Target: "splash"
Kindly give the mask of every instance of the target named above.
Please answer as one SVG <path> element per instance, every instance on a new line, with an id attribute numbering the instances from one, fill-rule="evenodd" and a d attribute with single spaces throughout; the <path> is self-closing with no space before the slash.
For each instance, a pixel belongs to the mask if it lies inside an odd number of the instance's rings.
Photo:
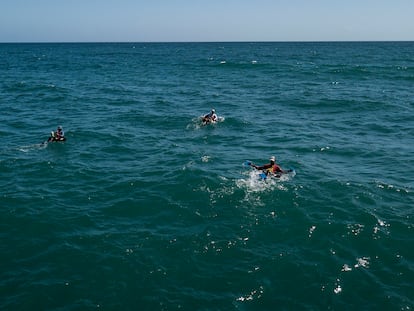
<path id="1" fill-rule="evenodd" d="M 192 129 L 197 130 L 203 128 L 207 126 L 214 126 L 225 121 L 225 117 L 221 116 L 218 116 L 216 122 L 213 122 L 208 124 L 204 124 L 202 120 L 203 120 L 203 116 L 198 116 L 200 117 L 196 117 L 191 120 L 191 123 L 186 126 L 187 129 Z"/>
<path id="2" fill-rule="evenodd" d="M 269 177 L 264 179 L 260 176 L 261 172 L 259 171 L 254 171 L 252 170 L 244 174 L 246 178 L 236 180 L 236 184 L 238 188 L 244 189 L 248 192 L 260 192 L 278 190 L 287 191 L 286 186 L 282 183 L 292 179 L 295 175 L 295 173 L 282 175 L 280 178 L 273 177 Z"/>
<path id="3" fill-rule="evenodd" d="M 362 267 L 365 268 L 369 268 L 370 262 L 370 257 L 361 257 L 363 258 L 358 258 L 356 259 L 357 261 L 355 265 L 354 264 L 354 268 L 358 268 Z"/>
<path id="4" fill-rule="evenodd" d="M 47 142 L 44 142 L 39 144 L 35 144 L 24 146 L 18 147 L 17 149 L 22 152 L 26 153 L 35 150 L 39 150 L 47 148 L 48 144 Z"/>
<path id="5" fill-rule="evenodd" d="M 257 289 L 255 289 L 251 291 L 251 292 L 246 295 L 241 296 L 236 299 L 236 301 L 244 302 L 248 301 L 252 301 L 252 300 L 261 298 L 264 292 L 264 290 L 263 286 L 261 286 Z"/>

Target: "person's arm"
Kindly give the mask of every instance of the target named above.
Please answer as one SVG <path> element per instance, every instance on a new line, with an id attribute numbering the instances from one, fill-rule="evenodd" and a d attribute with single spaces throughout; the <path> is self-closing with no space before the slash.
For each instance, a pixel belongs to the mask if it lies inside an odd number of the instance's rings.
<path id="1" fill-rule="evenodd" d="M 269 168 L 273 165 L 270 164 L 266 164 L 262 166 L 258 166 L 254 164 L 251 164 L 251 166 L 258 170 L 261 170 Z"/>

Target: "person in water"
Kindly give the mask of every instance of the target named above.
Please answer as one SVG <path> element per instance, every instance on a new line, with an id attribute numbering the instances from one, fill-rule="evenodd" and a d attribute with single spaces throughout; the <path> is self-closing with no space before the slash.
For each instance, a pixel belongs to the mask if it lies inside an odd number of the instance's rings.
<path id="1" fill-rule="evenodd" d="M 276 164 L 276 160 L 275 156 L 271 156 L 269 160 L 271 162 L 270 163 L 262 165 L 263 166 L 258 166 L 252 163 L 249 163 L 250 165 L 251 166 L 258 170 L 262 170 L 266 175 L 272 174 L 278 176 L 285 173 L 291 172 L 293 170 L 283 170 L 280 166 Z"/>
<path id="2" fill-rule="evenodd" d="M 57 140 L 63 140 L 64 138 L 64 132 L 62 126 L 58 126 L 56 133 L 56 136 Z"/>
<path id="3" fill-rule="evenodd" d="M 215 109 L 213 108 L 210 113 L 206 114 L 203 118 L 203 123 L 206 124 L 214 122 L 216 122 L 218 118 L 215 112 Z"/>
<path id="4" fill-rule="evenodd" d="M 53 131 L 52 130 L 51 135 L 48 140 L 49 141 L 61 141 L 65 140 L 64 134 L 62 126 L 58 126 L 56 132 Z"/>

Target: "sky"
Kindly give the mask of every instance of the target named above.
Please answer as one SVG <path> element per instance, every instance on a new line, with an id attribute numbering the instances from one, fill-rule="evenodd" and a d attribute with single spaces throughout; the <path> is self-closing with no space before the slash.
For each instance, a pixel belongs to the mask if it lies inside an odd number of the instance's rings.
<path id="1" fill-rule="evenodd" d="M 0 0 L 0 42 L 192 42 L 233 41 L 414 41 L 414 0 L 222 0 Z"/>

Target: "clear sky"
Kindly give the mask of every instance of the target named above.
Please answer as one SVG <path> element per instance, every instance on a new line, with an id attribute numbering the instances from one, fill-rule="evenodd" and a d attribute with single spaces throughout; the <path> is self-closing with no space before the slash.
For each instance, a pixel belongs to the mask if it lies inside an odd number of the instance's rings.
<path id="1" fill-rule="evenodd" d="M 414 40 L 414 0 L 185 0 L 0 0 L 0 42 L 117 42 L 132 41 L 136 42 L 207 41 L 365 41 Z"/>

